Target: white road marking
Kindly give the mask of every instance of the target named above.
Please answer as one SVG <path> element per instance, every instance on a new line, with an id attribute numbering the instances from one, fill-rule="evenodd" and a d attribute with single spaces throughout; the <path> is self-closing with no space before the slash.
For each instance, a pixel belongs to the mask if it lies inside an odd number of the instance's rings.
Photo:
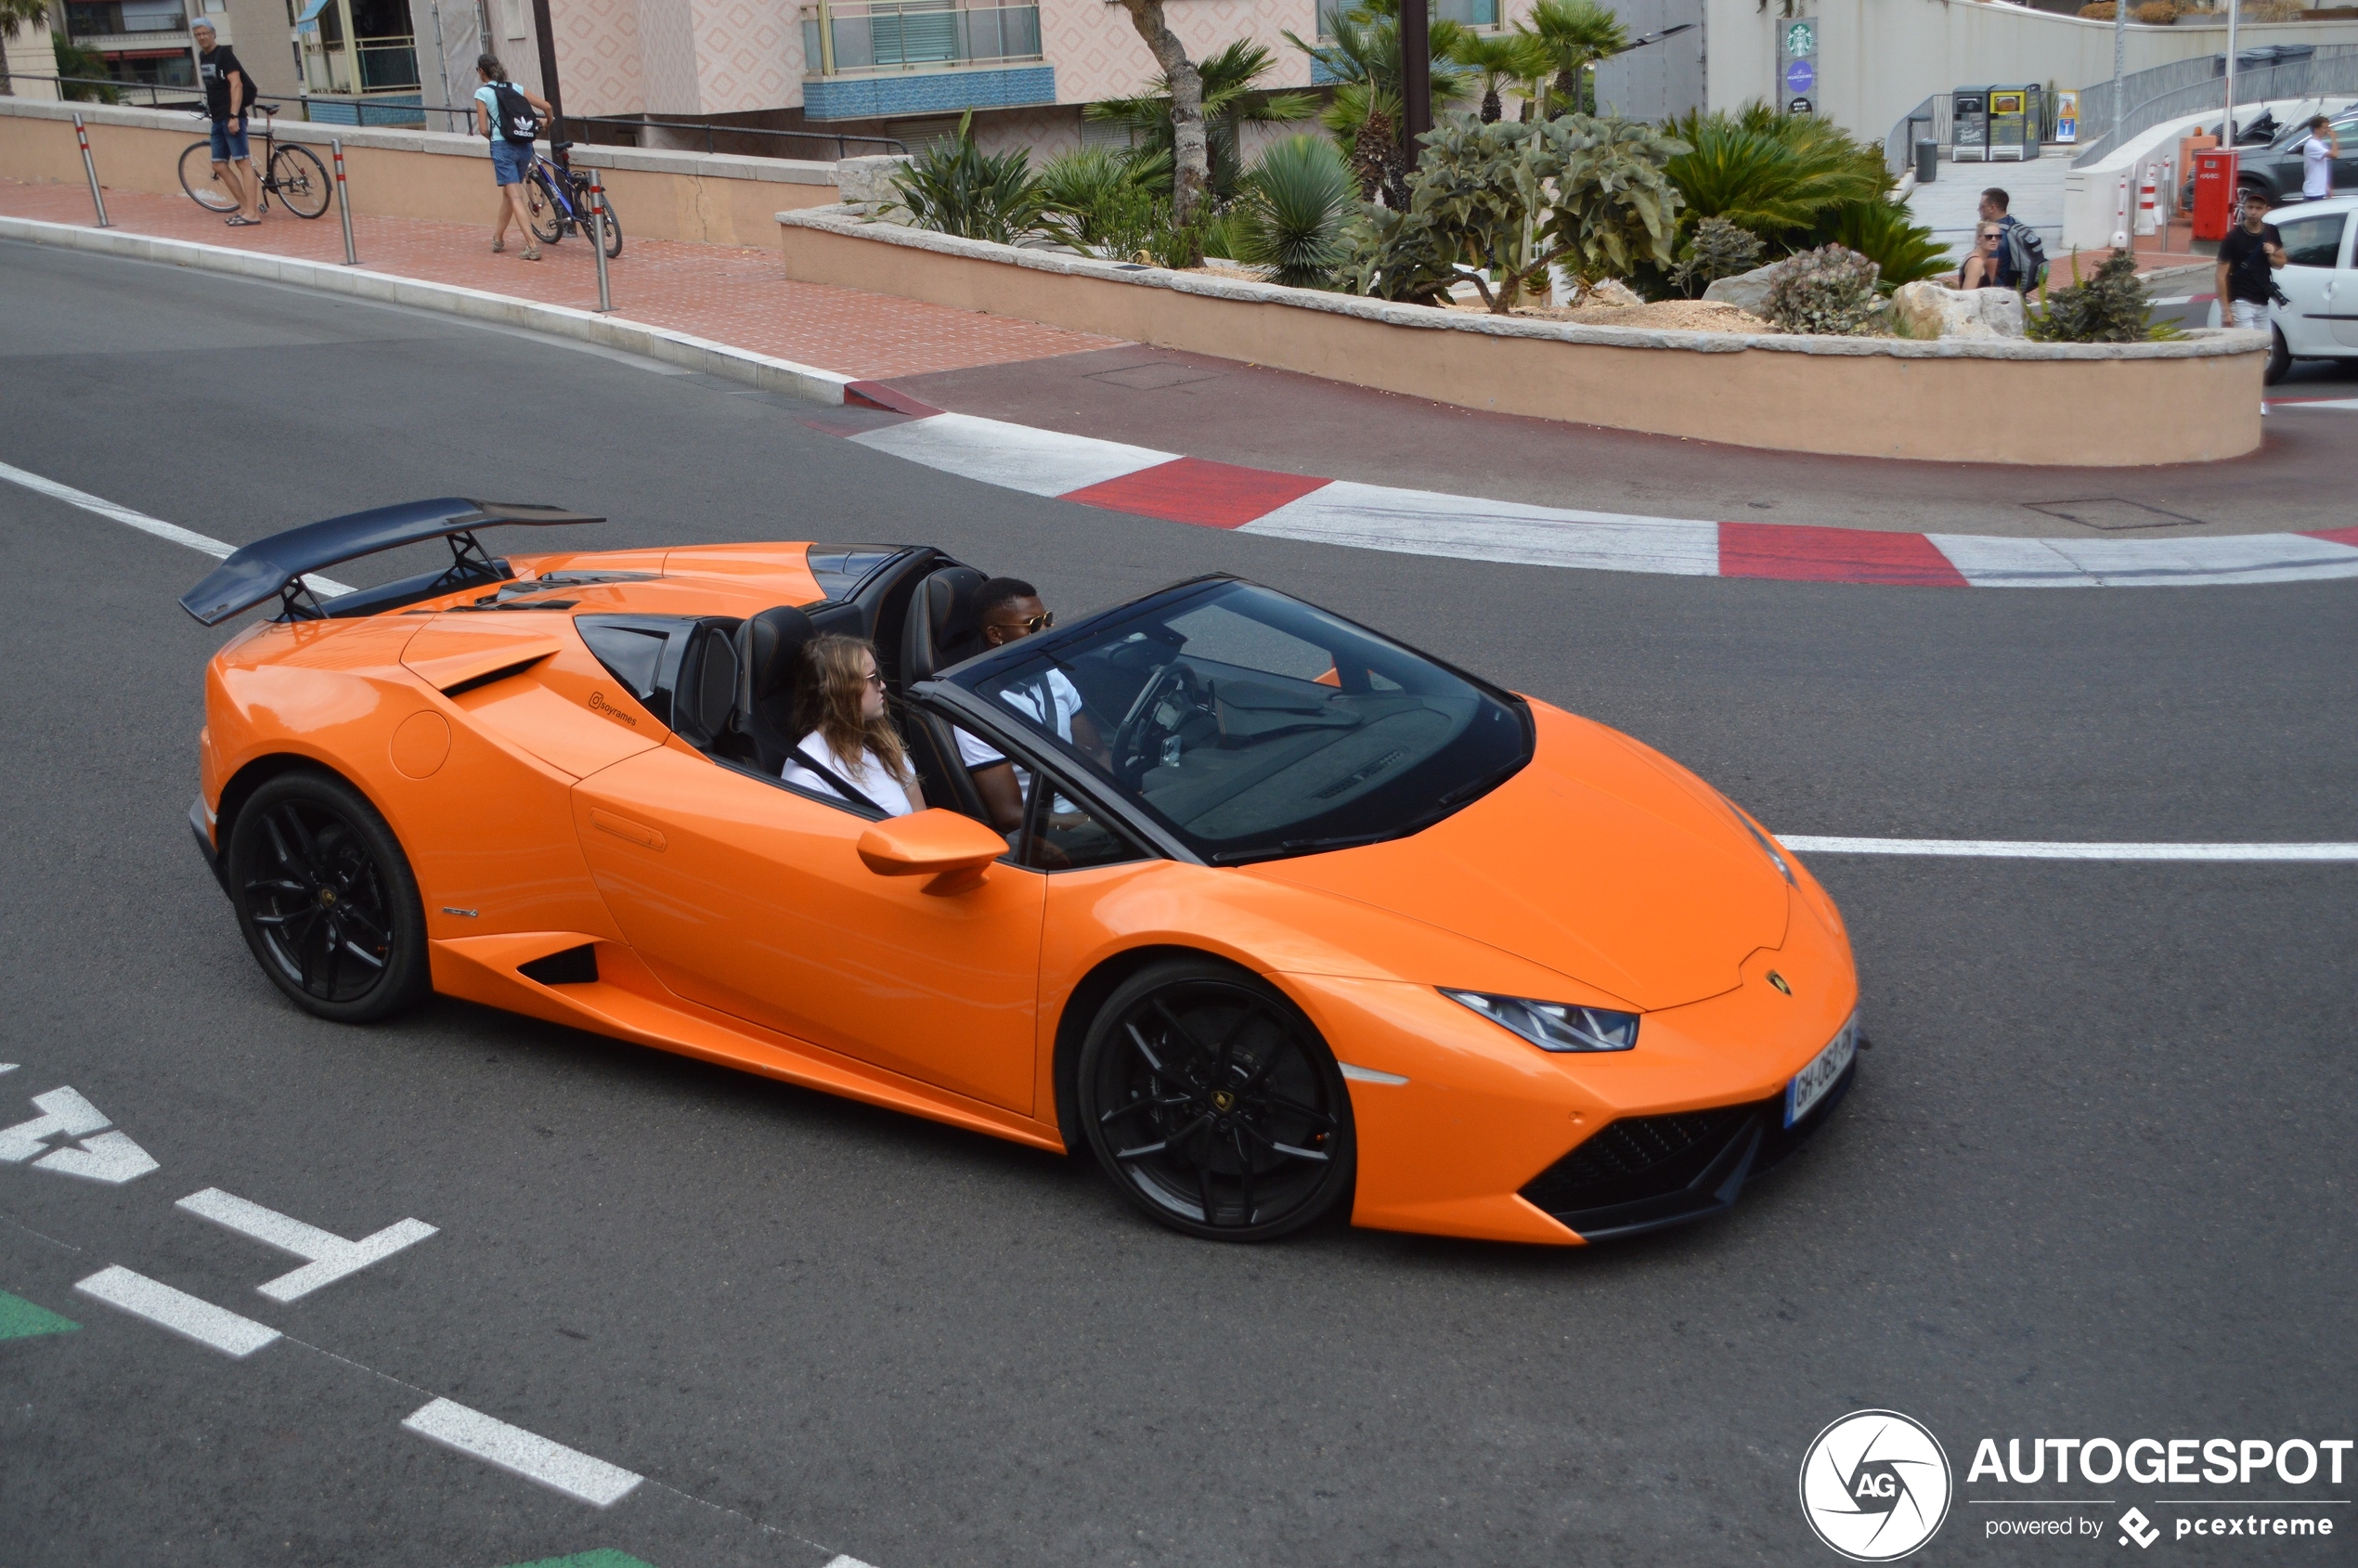
<path id="1" fill-rule="evenodd" d="M 1410 1082 L 1406 1077 L 1338 1061 L 1339 1070 L 1346 1080 L 1390 1085 L 1404 1085 Z"/>
<path id="2" fill-rule="evenodd" d="M 274 1329 L 118 1265 L 77 1282 L 75 1289 L 236 1358 L 242 1358 L 280 1337 Z"/>
<path id="3" fill-rule="evenodd" d="M 226 558 L 239 548 L 10 465 L 0 463 L 0 478 L 118 523 L 216 558 Z M 323 577 L 308 574 L 304 580 L 316 595 L 330 597 L 352 591 L 349 586 Z"/>
<path id="4" fill-rule="evenodd" d="M 2358 843 L 2240 843 L 2015 841 L 1780 836 L 1779 842 L 1798 853 L 1844 853 L 1916 856 L 2165 862 L 2358 862 Z"/>
<path id="5" fill-rule="evenodd" d="M 1242 525 L 1237 532 L 1406 553 L 1559 567 L 1704 576 L 1718 575 L 1720 525 L 1717 522 L 1627 515 L 1545 507 L 1339 481 L 1323 486 Z"/>
<path id="6" fill-rule="evenodd" d="M 69 1085 L 32 1097 L 32 1103 L 43 1112 L 43 1116 L 0 1130 L 0 1161 L 20 1162 L 43 1151 L 46 1138 L 58 1137 L 77 1138 L 108 1127 L 111 1120 L 98 1110 Z"/>
<path id="7" fill-rule="evenodd" d="M 65 1146 L 35 1161 L 33 1168 L 118 1186 L 161 1168 L 160 1164 L 126 1134 L 112 1130 L 84 1139 L 80 1147 Z"/>
<path id="8" fill-rule="evenodd" d="M 2100 539 L 2011 538 L 1936 533 L 1926 536 L 1976 588 L 2175 586 L 2301 581 L 2358 577 L 2358 548 L 2290 532 L 2180 539 Z"/>
<path id="9" fill-rule="evenodd" d="M 838 1554 L 826 1564 L 824 1568 L 872 1568 L 870 1565 L 847 1554 Z"/>
<path id="10" fill-rule="evenodd" d="M 215 1188 L 208 1188 L 178 1200 L 177 1207 L 305 1260 L 307 1265 L 259 1286 L 259 1292 L 281 1303 L 294 1301 L 437 1233 L 435 1227 L 410 1217 L 358 1240 L 349 1240 Z"/>
<path id="11" fill-rule="evenodd" d="M 17 1070 L 18 1064 L 0 1063 L 0 1074 Z"/>
<path id="12" fill-rule="evenodd" d="M 850 441 L 919 464 L 988 484 L 1051 498 L 1174 460 L 1177 454 L 961 414 L 946 413 L 855 434 Z"/>
<path id="13" fill-rule="evenodd" d="M 438 1397 L 408 1417 L 401 1425 L 407 1430 L 602 1509 L 618 1501 L 641 1483 L 641 1476 L 446 1399 Z"/>

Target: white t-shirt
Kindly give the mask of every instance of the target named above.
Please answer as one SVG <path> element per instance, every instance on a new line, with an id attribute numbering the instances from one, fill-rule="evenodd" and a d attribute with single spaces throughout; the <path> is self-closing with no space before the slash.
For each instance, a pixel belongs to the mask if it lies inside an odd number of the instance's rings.
<path id="1" fill-rule="evenodd" d="M 2301 145 L 2304 168 L 2303 193 L 2305 200 L 2321 200 L 2331 194 L 2332 173 L 2330 146 L 2325 139 L 2313 135 Z"/>
<path id="2" fill-rule="evenodd" d="M 1002 699 L 1037 726 L 1053 729 L 1057 738 L 1069 743 L 1072 738 L 1072 721 L 1084 706 L 1079 691 L 1062 671 L 1051 668 L 1043 676 L 1030 679 L 1002 693 Z M 971 771 L 1009 761 L 1004 753 L 988 742 L 961 728 L 955 732 L 962 762 Z M 1019 787 L 1028 795 L 1031 772 L 1017 764 L 1016 774 Z"/>
<path id="3" fill-rule="evenodd" d="M 856 765 L 846 762 L 829 748 L 816 729 L 804 736 L 796 748 L 839 776 L 889 816 L 911 814 L 915 809 L 903 781 L 890 773 L 874 750 L 864 747 Z M 789 759 L 781 771 L 784 781 L 805 789 L 840 798 L 844 793 L 818 772 L 796 759 Z"/>

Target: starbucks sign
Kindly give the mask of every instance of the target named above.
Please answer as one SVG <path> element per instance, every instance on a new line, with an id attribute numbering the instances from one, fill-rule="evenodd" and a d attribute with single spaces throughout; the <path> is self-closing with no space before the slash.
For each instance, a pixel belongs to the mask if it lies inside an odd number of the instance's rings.
<path id="1" fill-rule="evenodd" d="M 1787 113 L 1811 113 L 1814 107 L 1809 99 L 1820 82 L 1815 58 L 1818 45 L 1816 19 L 1797 19 L 1785 22 L 1780 30 L 1779 105 Z"/>

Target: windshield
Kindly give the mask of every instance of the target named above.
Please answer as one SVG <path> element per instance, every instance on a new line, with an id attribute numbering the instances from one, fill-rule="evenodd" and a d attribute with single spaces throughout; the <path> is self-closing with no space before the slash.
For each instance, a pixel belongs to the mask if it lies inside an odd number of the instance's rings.
<path id="1" fill-rule="evenodd" d="M 1064 631 L 1026 639 L 948 676 L 1130 797 L 1206 861 L 1226 863 L 1397 837 L 1441 820 L 1520 769 L 1533 750 L 1523 709 L 1419 654 L 1286 596 L 1244 583 L 1220 582 L 1177 591 Z"/>

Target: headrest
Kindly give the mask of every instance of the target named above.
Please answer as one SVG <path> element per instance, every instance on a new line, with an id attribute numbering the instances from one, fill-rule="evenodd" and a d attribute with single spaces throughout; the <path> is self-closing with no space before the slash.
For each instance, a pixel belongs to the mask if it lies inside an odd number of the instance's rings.
<path id="1" fill-rule="evenodd" d="M 741 669 L 738 706 L 741 712 L 749 712 L 757 703 L 771 703 L 790 694 L 801 650 L 817 633 L 806 612 L 791 606 L 779 606 L 762 612 L 745 621 L 738 634 L 738 652 Z"/>
<path id="2" fill-rule="evenodd" d="M 986 578 L 973 568 L 955 566 L 934 571 L 917 586 L 911 602 L 904 636 L 903 679 L 911 682 L 929 679 L 939 669 L 958 662 L 979 650 L 976 610 L 978 591 Z"/>

